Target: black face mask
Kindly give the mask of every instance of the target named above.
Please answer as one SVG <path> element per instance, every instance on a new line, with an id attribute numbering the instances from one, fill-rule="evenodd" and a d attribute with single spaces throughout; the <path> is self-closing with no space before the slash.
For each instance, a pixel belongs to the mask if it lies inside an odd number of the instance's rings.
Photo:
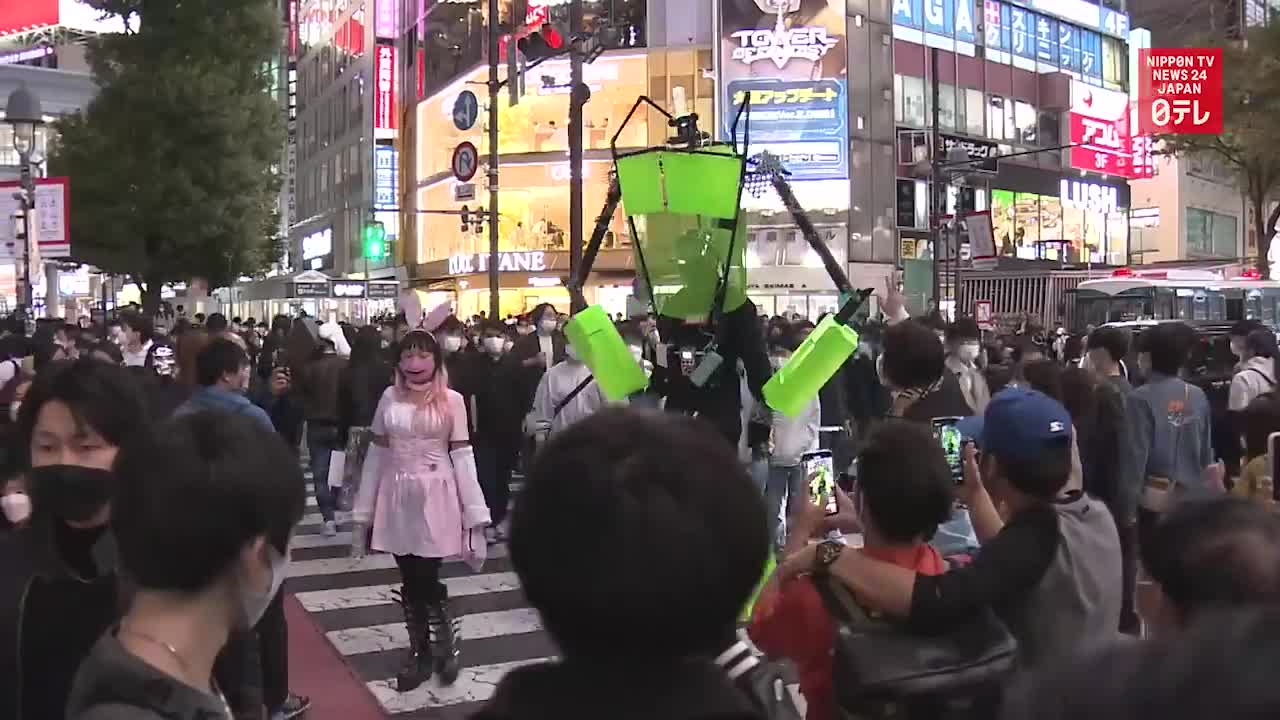
<path id="1" fill-rule="evenodd" d="M 71 465 L 50 465 L 31 469 L 28 483 L 34 512 L 45 513 L 69 522 L 84 522 L 90 519 L 106 505 L 113 495 L 115 484 L 115 474 L 108 470 Z"/>

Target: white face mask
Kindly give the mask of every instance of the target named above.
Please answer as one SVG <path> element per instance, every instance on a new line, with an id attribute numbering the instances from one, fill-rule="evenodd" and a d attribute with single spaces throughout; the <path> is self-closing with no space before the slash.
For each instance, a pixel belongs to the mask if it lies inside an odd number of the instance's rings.
<path id="1" fill-rule="evenodd" d="M 461 337 L 452 335 L 443 337 L 442 348 L 445 352 L 452 353 L 456 352 L 461 349 L 463 342 Z"/>
<path id="2" fill-rule="evenodd" d="M 271 576 L 268 588 L 264 591 L 254 591 L 241 588 L 241 599 L 242 620 L 245 628 L 251 628 L 255 626 L 265 613 L 271 602 L 279 591 L 285 577 L 288 560 L 286 556 L 280 554 L 275 548 L 268 545 L 267 550 L 271 562 L 270 570 Z"/>
<path id="3" fill-rule="evenodd" d="M 499 354 L 503 352 L 507 341 L 503 337 L 487 337 L 483 339 L 483 345 L 486 351 L 495 354 Z"/>
<path id="4" fill-rule="evenodd" d="M 558 321 L 553 319 L 541 320 L 538 327 L 541 334 L 550 334 L 556 330 L 558 326 Z"/>
<path id="5" fill-rule="evenodd" d="M 781 369 L 788 361 L 789 357 L 785 355 L 774 355 L 770 357 L 771 365 L 775 371 Z"/>
<path id="6" fill-rule="evenodd" d="M 16 492 L 0 497 L 0 509 L 10 522 L 16 524 L 24 521 L 31 515 L 31 502 L 29 496 L 23 492 Z"/>
<path id="7" fill-rule="evenodd" d="M 980 351 L 980 347 L 978 343 L 963 343 L 957 349 L 957 357 L 962 361 L 966 363 L 972 363 L 978 358 Z"/>
<path id="8" fill-rule="evenodd" d="M 503 341 L 503 352 L 506 353 L 511 351 L 514 345 L 514 341 L 508 339 Z"/>
<path id="9" fill-rule="evenodd" d="M 570 345 L 566 345 L 566 355 L 569 361 L 574 362 L 580 362 L 580 358 L 578 352 Z"/>
<path id="10" fill-rule="evenodd" d="M 9 413 L 11 421 L 17 423 L 20 413 L 21 405 L 22 405 L 21 401 L 14 401 L 10 404 Z"/>

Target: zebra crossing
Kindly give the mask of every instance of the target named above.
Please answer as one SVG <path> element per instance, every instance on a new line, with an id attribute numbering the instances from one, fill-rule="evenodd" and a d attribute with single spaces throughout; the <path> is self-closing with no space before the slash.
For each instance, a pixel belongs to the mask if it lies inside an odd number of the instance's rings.
<path id="1" fill-rule="evenodd" d="M 499 680 L 511 669 L 549 659 L 556 651 L 536 612 L 525 601 L 504 544 L 491 545 L 482 573 L 474 573 L 458 559 L 444 562 L 440 577 L 448 588 L 453 610 L 460 619 L 462 672 L 454 685 L 443 688 L 435 678 L 412 692 L 398 694 L 393 680 L 409 644 L 400 607 L 394 603 L 391 591 L 399 586 L 399 575 L 392 555 L 372 554 L 358 560 L 350 558 L 351 532 L 349 513 L 338 513 L 339 531 L 335 537 L 323 536 L 323 520 L 316 510 L 314 497 L 308 497 L 308 510 L 295 534 L 285 590 L 297 600 L 393 720 L 450 720 L 466 718 L 491 697 Z"/>

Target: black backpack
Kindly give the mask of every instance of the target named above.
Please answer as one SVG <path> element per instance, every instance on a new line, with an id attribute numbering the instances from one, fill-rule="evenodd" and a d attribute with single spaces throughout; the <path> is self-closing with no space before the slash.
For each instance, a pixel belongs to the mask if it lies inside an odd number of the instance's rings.
<path id="1" fill-rule="evenodd" d="M 833 649 L 833 683 L 835 704 L 844 718 L 863 720 L 986 720 L 997 717 L 1001 686 L 1016 670 L 1017 643 L 1006 627 L 989 609 L 940 633 L 927 635 L 914 633 L 897 623 L 869 616 L 838 581 L 828 578 L 815 578 L 815 584 L 837 626 Z"/>
<path id="2" fill-rule="evenodd" d="M 789 678 L 782 665 L 767 660 L 746 642 L 738 641 L 716 659 L 716 664 L 727 673 L 731 681 L 748 696 L 766 720 L 802 720 L 803 716 L 796 705 L 787 686 Z"/>

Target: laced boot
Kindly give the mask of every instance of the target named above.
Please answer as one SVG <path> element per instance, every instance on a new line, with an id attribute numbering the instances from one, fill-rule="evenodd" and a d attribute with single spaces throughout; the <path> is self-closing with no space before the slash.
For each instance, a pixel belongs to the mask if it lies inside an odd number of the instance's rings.
<path id="1" fill-rule="evenodd" d="M 461 670 L 460 653 L 460 620 L 452 615 L 446 596 L 428 606 L 428 639 L 434 660 L 434 670 L 443 685 L 452 685 L 456 680 Z"/>
<path id="2" fill-rule="evenodd" d="M 408 653 L 396 677 L 396 690 L 402 693 L 412 691 L 430 679 L 432 672 L 432 657 L 428 634 L 426 630 L 427 614 L 416 598 L 406 597 L 406 593 L 393 591 L 393 595 L 402 608 L 404 613 L 409 644 Z"/>

